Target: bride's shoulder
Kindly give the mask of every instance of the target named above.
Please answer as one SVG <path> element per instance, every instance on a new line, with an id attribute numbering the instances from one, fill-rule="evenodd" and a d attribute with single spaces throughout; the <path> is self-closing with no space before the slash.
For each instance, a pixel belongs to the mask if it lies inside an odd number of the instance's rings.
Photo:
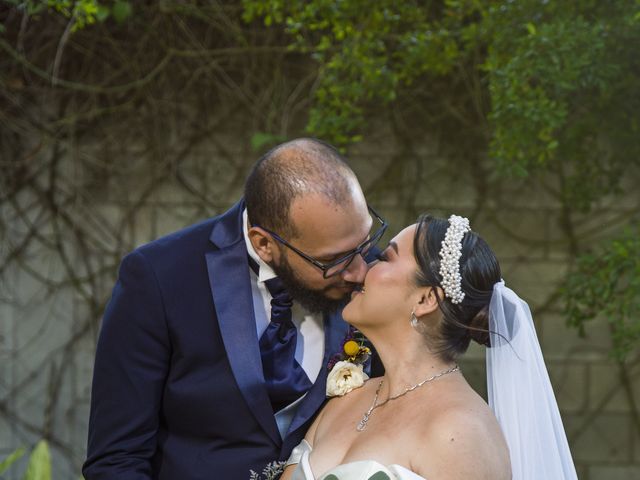
<path id="1" fill-rule="evenodd" d="M 486 404 L 474 402 L 467 403 L 453 400 L 449 406 L 439 408 L 433 415 L 427 428 L 423 430 L 422 444 L 429 446 L 428 458 L 429 464 L 424 466 L 429 474 L 425 478 L 461 479 L 466 478 L 491 478 L 495 479 L 510 478 L 509 453 L 500 429 L 494 416 Z M 455 469 L 450 468 L 455 465 Z"/>
<path id="2" fill-rule="evenodd" d="M 430 440 L 439 440 L 445 443 L 460 441 L 474 442 L 491 435 L 493 430 L 491 414 L 488 410 L 476 405 L 466 405 L 458 403 L 453 404 L 440 409 L 432 413 L 429 423 L 429 428 L 425 429 L 424 433 L 430 437 Z"/>
<path id="3" fill-rule="evenodd" d="M 436 397 L 432 396 L 427 408 L 424 409 L 424 420 L 423 431 L 430 435 L 436 435 L 453 430 L 459 430 L 464 433 L 465 438 L 485 437 L 500 431 L 496 418 L 484 399 L 479 395 L 465 382 L 459 382 L 446 389 L 442 389 Z"/>

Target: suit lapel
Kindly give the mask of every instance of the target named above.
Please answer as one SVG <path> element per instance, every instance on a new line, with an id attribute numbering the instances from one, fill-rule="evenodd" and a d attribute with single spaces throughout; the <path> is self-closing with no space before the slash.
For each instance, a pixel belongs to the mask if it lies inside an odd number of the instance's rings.
<path id="1" fill-rule="evenodd" d="M 250 409 L 262 427 L 278 446 L 282 443 L 270 404 L 264 380 L 256 329 L 247 252 L 242 233 L 242 215 L 244 203 L 240 202 L 218 220 L 209 239 L 220 249 L 206 253 L 206 261 L 210 285 L 220 330 L 227 355 L 235 379 Z"/>
<path id="2" fill-rule="evenodd" d="M 343 320 L 339 314 L 325 315 L 324 321 L 325 339 L 325 348 L 322 367 L 316 381 L 305 397 L 302 401 L 290 426 L 287 435 L 289 435 L 303 425 L 314 416 L 322 405 L 326 398 L 326 383 L 328 371 L 326 367 L 331 356 L 340 351 L 342 343 L 348 331 L 348 324 Z"/>

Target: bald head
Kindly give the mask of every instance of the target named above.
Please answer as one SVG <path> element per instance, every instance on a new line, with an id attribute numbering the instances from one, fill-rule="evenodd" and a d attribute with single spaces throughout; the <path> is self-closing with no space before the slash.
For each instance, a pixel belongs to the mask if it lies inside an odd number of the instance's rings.
<path id="1" fill-rule="evenodd" d="M 268 228 L 290 238 L 297 236 L 295 225 L 290 221 L 290 208 L 295 200 L 309 194 L 319 195 L 331 203 L 340 206 L 351 203 L 353 195 L 362 195 L 355 175 L 338 151 L 332 146 L 317 139 L 301 138 L 279 145 L 268 152 L 256 162 L 246 181 L 244 194 L 250 223 Z"/>

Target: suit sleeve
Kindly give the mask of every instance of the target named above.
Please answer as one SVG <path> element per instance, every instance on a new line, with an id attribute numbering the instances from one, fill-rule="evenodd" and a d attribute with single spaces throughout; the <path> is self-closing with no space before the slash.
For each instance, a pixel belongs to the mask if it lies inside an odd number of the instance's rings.
<path id="1" fill-rule="evenodd" d="M 82 470 L 86 480 L 118 479 L 123 480 L 144 480 L 152 478 L 151 462 L 156 450 L 161 401 L 171 353 L 163 303 L 157 280 L 149 262 L 138 250 L 125 257 L 120 267 L 119 277 L 104 316 L 98 340 L 93 378 L 87 459 Z"/>

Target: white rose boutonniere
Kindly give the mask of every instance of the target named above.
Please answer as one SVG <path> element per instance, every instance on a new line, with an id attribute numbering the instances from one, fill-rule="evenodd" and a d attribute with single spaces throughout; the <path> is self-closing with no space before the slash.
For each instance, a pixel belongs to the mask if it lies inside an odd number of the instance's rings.
<path id="1" fill-rule="evenodd" d="M 326 396 L 342 396 L 348 393 L 353 389 L 361 387 L 369 377 L 364 371 L 362 364 L 355 364 L 348 361 L 339 361 L 334 365 L 327 378 Z"/>

